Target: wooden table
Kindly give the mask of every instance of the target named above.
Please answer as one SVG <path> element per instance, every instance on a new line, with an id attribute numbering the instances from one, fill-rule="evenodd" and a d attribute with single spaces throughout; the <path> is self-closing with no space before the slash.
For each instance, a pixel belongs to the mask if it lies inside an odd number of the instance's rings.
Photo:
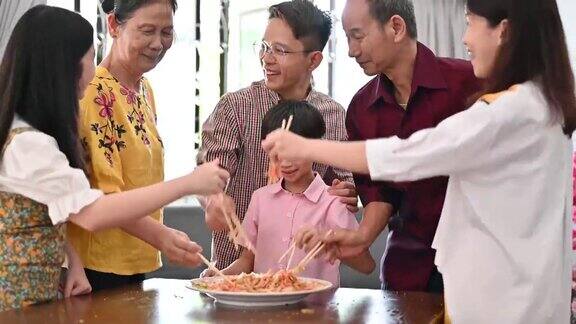
<path id="1" fill-rule="evenodd" d="M 90 295 L 71 298 L 41 305 L 32 306 L 19 310 L 0 313 L 0 323 L 40 323 L 44 324 L 61 323 L 118 323 L 122 324 L 141 323 L 165 323 L 169 324 L 184 323 L 318 323 L 429 323 L 443 310 L 443 300 L 441 295 L 414 292 L 404 293 L 386 292 L 378 290 L 341 288 L 327 293 L 312 295 L 302 302 L 292 306 L 273 308 L 250 309 L 232 308 L 214 303 L 212 299 L 186 288 L 187 280 L 150 279 L 139 285 L 99 292 Z"/>

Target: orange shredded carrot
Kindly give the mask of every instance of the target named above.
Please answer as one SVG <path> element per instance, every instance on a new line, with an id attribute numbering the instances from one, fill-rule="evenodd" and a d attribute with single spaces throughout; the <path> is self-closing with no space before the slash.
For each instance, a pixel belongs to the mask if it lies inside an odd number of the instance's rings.
<path id="1" fill-rule="evenodd" d="M 280 270 L 274 273 L 270 272 L 262 274 L 252 273 L 248 274 L 244 273 L 233 276 L 227 276 L 228 280 L 222 280 L 210 282 L 205 285 L 208 290 L 240 292 L 279 292 L 302 291 L 311 290 L 319 287 L 320 283 L 300 280 L 292 271 L 286 270 Z"/>

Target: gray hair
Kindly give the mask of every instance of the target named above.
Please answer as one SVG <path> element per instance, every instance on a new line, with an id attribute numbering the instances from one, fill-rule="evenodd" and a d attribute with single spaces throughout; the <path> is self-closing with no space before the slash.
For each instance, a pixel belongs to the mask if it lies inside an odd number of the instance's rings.
<path id="1" fill-rule="evenodd" d="M 397 15 L 401 17 L 406 23 L 408 35 L 413 39 L 417 39 L 417 28 L 414 9 L 413 0 L 366 0 L 369 5 L 369 9 L 371 16 L 382 24 L 384 24 L 388 22 L 392 16 Z"/>

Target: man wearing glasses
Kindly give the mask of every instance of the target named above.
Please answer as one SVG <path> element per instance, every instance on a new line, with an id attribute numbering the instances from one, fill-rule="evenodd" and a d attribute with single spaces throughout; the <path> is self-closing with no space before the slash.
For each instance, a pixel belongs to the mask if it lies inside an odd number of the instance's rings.
<path id="1" fill-rule="evenodd" d="M 267 184 L 267 175 L 269 159 L 261 147 L 260 129 L 263 115 L 281 100 L 306 100 L 316 107 L 323 115 L 326 125 L 326 139 L 346 141 L 345 112 L 342 106 L 329 97 L 314 90 L 311 85 L 312 72 L 319 66 L 323 58 L 322 51 L 326 44 L 331 33 L 332 23 L 330 17 L 307 0 L 293 0 L 274 5 L 269 8 L 269 21 L 262 41 L 254 44 L 256 53 L 260 58 L 264 74 L 264 80 L 256 82 L 244 89 L 224 95 L 209 118 L 203 126 L 202 138 L 203 142 L 201 149 L 207 161 L 219 158 L 221 165 L 231 173 L 230 182 L 226 193 L 231 197 L 224 200 L 213 197 L 208 198 L 206 213 L 207 224 L 214 230 L 222 228 L 222 224 L 216 224 L 221 208 L 235 208 L 240 220 L 244 218 L 252 193 L 257 189 Z M 331 193 L 340 197 L 353 213 L 358 210 L 356 193 L 350 173 L 321 165 L 315 165 L 314 168 L 328 184 L 332 184 Z M 217 262 L 215 267 L 222 269 L 237 259 L 240 254 L 229 240 L 225 231 L 213 232 L 212 260 Z M 277 238 L 287 243 L 293 238 Z"/>

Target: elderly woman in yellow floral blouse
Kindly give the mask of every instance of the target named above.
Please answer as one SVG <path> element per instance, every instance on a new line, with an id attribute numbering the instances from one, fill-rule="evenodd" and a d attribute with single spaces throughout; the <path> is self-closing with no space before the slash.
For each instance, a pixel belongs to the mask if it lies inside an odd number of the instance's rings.
<path id="1" fill-rule="evenodd" d="M 108 17 L 109 32 L 113 40 L 111 51 L 97 68 L 95 76 L 91 82 L 80 105 L 80 132 L 87 156 L 89 177 L 92 186 L 107 193 L 120 192 L 163 181 L 163 145 L 156 126 L 156 109 L 152 89 L 149 83 L 142 75 L 157 65 L 173 43 L 173 15 L 177 7 L 176 0 L 116 0 L 112 1 L 104 1 L 103 5 L 113 10 Z M 184 248 L 189 239 L 185 234 L 162 225 L 162 211 L 158 210 L 140 221 L 128 224 L 121 229 L 115 229 L 97 233 L 90 233 L 76 226 L 70 226 L 68 232 L 70 240 L 83 261 L 87 277 L 94 290 L 113 287 L 143 280 L 144 274 L 158 269 L 161 265 L 159 250 L 166 254 L 171 261 L 183 264 L 191 263 Z"/>

